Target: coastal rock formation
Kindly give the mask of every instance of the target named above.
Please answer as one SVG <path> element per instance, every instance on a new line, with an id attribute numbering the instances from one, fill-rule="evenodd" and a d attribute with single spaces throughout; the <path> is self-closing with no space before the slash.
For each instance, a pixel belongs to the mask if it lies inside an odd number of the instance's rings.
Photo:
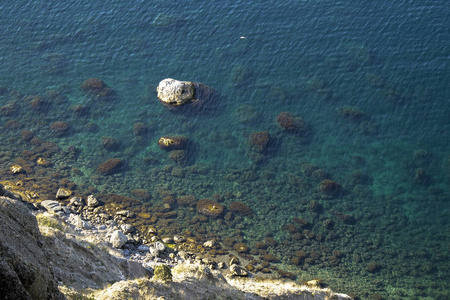
<path id="1" fill-rule="evenodd" d="M 202 111 L 208 111 L 211 107 L 217 95 L 213 89 L 203 84 L 196 83 L 189 81 L 181 81 L 170 78 L 166 78 L 160 82 L 156 90 L 157 92 L 157 96 L 160 101 L 166 108 L 171 109 L 183 108 L 189 107 L 198 109 L 202 108 Z M 204 104 L 208 103 L 208 109 Z"/>
<path id="2" fill-rule="evenodd" d="M 81 219 L 80 215 L 75 214 L 62 204 L 63 209 L 60 214 L 40 211 L 31 212 L 22 202 L 0 196 L 0 294 L 0 299 L 65 299 L 64 294 L 70 299 L 153 299 L 161 297 L 168 299 L 203 299 L 205 295 L 216 295 L 221 299 L 285 299 L 322 300 L 326 299 L 351 300 L 348 296 L 334 293 L 330 290 L 319 287 L 302 286 L 295 283 L 269 279 L 263 280 L 241 279 L 247 271 L 230 261 L 228 269 L 223 270 L 223 266 L 213 270 L 207 266 L 206 259 L 193 263 L 195 255 L 180 251 L 167 250 L 164 244 L 158 241 L 152 244 L 141 245 L 135 249 L 126 247 L 122 250 L 112 248 L 106 239 L 113 228 L 118 228 L 117 224 L 107 225 Z M 73 228 L 73 216 L 89 225 Z M 156 271 L 161 264 L 164 269 L 163 277 Z M 73 203 L 84 204 L 78 199 L 73 199 Z M 150 279 L 151 267 L 154 271 L 154 277 Z M 177 242 L 184 242 L 187 240 L 176 238 Z"/>
<path id="3" fill-rule="evenodd" d="M 194 101 L 195 89 L 195 84 L 189 81 L 181 81 L 170 78 L 166 78 L 160 82 L 157 88 L 157 95 L 159 99 L 163 104 L 171 106 L 177 106 L 185 104 Z"/>
<path id="4" fill-rule="evenodd" d="M 52 271 L 49 266 L 48 256 L 40 233 L 36 219 L 26 207 L 19 201 L 0 196 L 0 299 L 66 299 L 58 289 Z"/>

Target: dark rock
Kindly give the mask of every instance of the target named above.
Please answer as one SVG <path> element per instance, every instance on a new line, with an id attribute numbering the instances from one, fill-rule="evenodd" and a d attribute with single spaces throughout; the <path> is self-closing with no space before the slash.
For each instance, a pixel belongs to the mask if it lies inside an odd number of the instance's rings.
<path id="1" fill-rule="evenodd" d="M 112 158 L 100 164 L 97 169 L 97 172 L 102 175 L 108 175 L 119 172 L 122 168 L 124 164 L 123 160 L 116 158 Z"/>
<path id="2" fill-rule="evenodd" d="M 49 262 L 43 248 L 39 247 L 38 241 L 42 240 L 37 223 L 36 219 L 24 205 L 19 201 L 3 197 L 0 197 L 0 236 L 0 299 L 66 299 L 58 290 L 57 284 L 49 267 Z"/>

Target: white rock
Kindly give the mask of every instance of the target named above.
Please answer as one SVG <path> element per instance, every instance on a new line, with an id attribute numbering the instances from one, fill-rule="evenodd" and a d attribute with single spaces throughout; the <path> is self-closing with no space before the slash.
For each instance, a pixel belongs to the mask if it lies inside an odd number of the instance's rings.
<path id="1" fill-rule="evenodd" d="M 178 235 L 175 235 L 173 238 L 174 242 L 177 243 L 181 243 L 186 241 L 186 238 L 182 236 Z"/>
<path id="2" fill-rule="evenodd" d="M 154 246 L 158 251 L 163 252 L 166 248 L 166 246 L 161 242 L 156 242 L 155 241 Z"/>
<path id="3" fill-rule="evenodd" d="M 189 102 L 193 100 L 195 92 L 195 85 L 191 82 L 185 81 L 181 81 L 170 78 L 166 78 L 160 82 L 157 88 L 157 97 L 164 103 L 171 105 L 181 105 Z"/>
<path id="4" fill-rule="evenodd" d="M 202 245 L 206 248 L 210 248 L 214 246 L 215 245 L 215 241 L 214 240 L 210 240 L 208 241 L 207 241 Z"/>
<path id="5" fill-rule="evenodd" d="M 134 227 L 132 225 L 128 224 L 122 224 L 121 227 L 122 231 L 126 234 L 131 233 L 134 231 Z"/>
<path id="6" fill-rule="evenodd" d="M 40 205 L 44 207 L 47 211 L 55 213 L 63 210 L 62 206 L 60 205 L 58 201 L 52 200 L 45 200 L 41 202 Z"/>
<path id="7" fill-rule="evenodd" d="M 90 207 L 94 207 L 99 205 L 100 204 L 98 200 L 92 195 L 89 195 L 87 198 L 87 205 Z"/>
<path id="8" fill-rule="evenodd" d="M 127 236 L 121 231 L 119 230 L 115 230 L 111 235 L 110 239 L 110 243 L 116 248 L 121 248 L 128 240 Z"/>

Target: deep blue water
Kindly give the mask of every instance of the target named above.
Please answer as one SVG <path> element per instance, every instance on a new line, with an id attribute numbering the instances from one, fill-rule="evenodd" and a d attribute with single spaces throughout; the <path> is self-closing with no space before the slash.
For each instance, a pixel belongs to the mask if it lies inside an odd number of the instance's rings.
<path id="1" fill-rule="evenodd" d="M 0 4 L 0 64 L 2 72 L 0 106 L 14 105 L 15 112 L 0 115 L 4 153 L 13 160 L 22 155 L 17 150 L 32 150 L 37 147 L 18 138 L 22 130 L 31 130 L 38 138 L 55 142 L 62 150 L 73 144 L 79 151 L 76 160 L 65 161 L 64 156 L 55 155 L 52 170 L 69 178 L 80 187 L 93 187 L 97 193 L 116 193 L 130 196 L 133 189 L 145 189 L 151 194 L 150 205 L 162 204 L 161 190 L 171 190 L 175 197 L 193 193 L 198 199 L 220 194 L 224 206 L 238 200 L 253 208 L 254 217 L 242 217 L 215 230 L 213 219 L 202 225 L 201 229 L 246 242 L 252 248 L 268 234 L 285 243 L 268 251 L 281 258 L 283 265 L 304 280 L 320 276 L 334 288 L 366 298 L 379 294 L 388 299 L 443 299 L 448 296 L 449 202 L 450 164 L 449 136 L 450 92 L 450 6 L 444 0 L 408 1 L 238 1 L 110 1 L 69 2 L 47 1 L 7 1 Z M 156 98 L 156 86 L 167 77 L 203 83 L 215 89 L 219 99 L 207 112 L 171 113 Z M 173 171 L 173 162 L 156 144 L 159 136 L 181 134 L 190 139 L 189 164 Z M 319 181 L 306 171 L 306 163 L 315 165 L 343 187 L 343 193 L 331 199 L 322 198 L 318 190 Z M 285 111 L 303 118 L 308 125 L 307 135 L 300 136 L 282 132 L 274 120 L 277 114 Z M 93 98 L 80 91 L 80 84 L 90 77 L 100 78 L 117 93 L 110 102 Z M 247 141 L 249 134 L 269 130 L 272 143 L 263 155 L 264 162 L 257 163 Z M 96 175 L 97 165 L 112 156 L 126 160 L 126 171 L 104 177 Z M 302 217 L 310 223 L 308 227 L 299 229 L 303 237 L 297 238 L 283 228 L 292 222 L 292 217 Z M 197 230 L 188 220 L 196 214 L 177 206 L 179 229 Z M 313 251 L 322 253 L 320 257 L 294 266 L 291 262 L 294 252 L 303 248 L 311 259 Z M 48 128 L 54 121 L 66 121 L 70 127 L 68 134 L 58 137 Z M 27 95 L 40 95 L 46 99 L 45 109 L 35 110 L 27 103 Z M 101 137 L 112 137 L 121 142 L 117 149 L 107 150 L 101 146 Z M 149 129 L 144 136 L 135 137 L 132 125 L 140 121 Z M 360 118 L 342 115 L 342 110 L 348 107 L 365 114 Z M 334 232 L 324 231 L 322 224 L 327 218 L 336 222 Z M 328 261 L 334 249 L 344 253 L 337 264 Z M 341 224 L 336 212 L 351 215 L 355 221 Z M 367 272 L 367 264 L 375 261 L 382 267 L 375 272 Z M 83 105 L 88 112 L 81 115 L 73 112 L 76 105 Z M 321 211 L 310 211 L 311 201 L 319 202 Z M 310 241 L 305 230 L 324 236 Z M 18 121 L 18 128 L 7 123 L 12 120 Z M 151 156 L 157 163 L 145 164 Z M 11 162 L 3 158 L 5 170 Z M 49 97 L 55 90 L 61 97 Z"/>

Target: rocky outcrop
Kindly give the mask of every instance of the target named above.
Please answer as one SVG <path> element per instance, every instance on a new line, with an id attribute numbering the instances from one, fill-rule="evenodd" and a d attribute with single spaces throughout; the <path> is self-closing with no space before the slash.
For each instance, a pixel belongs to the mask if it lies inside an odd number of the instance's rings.
<path id="1" fill-rule="evenodd" d="M 157 97 L 164 106 L 170 109 L 174 109 L 184 107 L 202 108 L 204 111 L 210 109 L 217 95 L 213 89 L 205 85 L 189 81 L 181 81 L 170 78 L 166 78 L 160 82 L 156 90 L 157 92 Z"/>
<path id="2" fill-rule="evenodd" d="M 170 78 L 166 78 L 160 82 L 157 88 L 157 95 L 159 99 L 163 104 L 167 105 L 176 106 L 185 104 L 194 101 L 195 91 L 195 84 L 191 82 L 187 81 L 181 81 Z"/>
<path id="3" fill-rule="evenodd" d="M 233 277 L 224 277 L 219 271 L 211 270 L 207 267 L 196 264 L 182 264 L 172 268 L 172 278 L 171 282 L 164 284 L 153 279 L 140 279 L 129 281 L 124 281 L 118 282 L 95 294 L 95 299 L 115 300 L 124 299 L 227 299 L 246 299 L 253 300 L 274 299 L 321 300 L 329 299 L 344 300 L 352 300 L 349 296 L 341 294 L 337 294 L 328 289 L 314 288 L 298 285 L 292 282 L 285 282 L 278 280 L 254 280 L 237 276 Z"/>
<path id="4" fill-rule="evenodd" d="M 36 219 L 25 205 L 19 201 L 4 197 L 0 197 L 0 299 L 65 299 L 64 295 L 59 291 L 50 266 L 48 257 L 43 239 L 40 233 Z"/>

